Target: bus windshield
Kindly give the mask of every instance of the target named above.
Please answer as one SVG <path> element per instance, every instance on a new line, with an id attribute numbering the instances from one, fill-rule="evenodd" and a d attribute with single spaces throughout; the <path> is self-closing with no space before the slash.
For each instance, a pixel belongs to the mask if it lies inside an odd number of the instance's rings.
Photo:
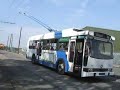
<path id="1" fill-rule="evenodd" d="M 113 59 L 113 46 L 111 42 L 107 42 L 93 39 L 89 39 L 87 42 L 87 44 L 89 48 L 89 53 L 90 57 L 98 59 Z"/>

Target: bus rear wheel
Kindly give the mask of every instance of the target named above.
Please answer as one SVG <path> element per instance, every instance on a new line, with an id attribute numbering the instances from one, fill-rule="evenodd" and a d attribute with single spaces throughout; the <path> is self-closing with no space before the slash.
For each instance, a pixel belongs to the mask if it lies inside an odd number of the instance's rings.
<path id="1" fill-rule="evenodd" d="M 63 61 L 59 61 L 57 67 L 57 72 L 62 75 L 66 74 L 65 73 L 65 65 Z"/>
<path id="2" fill-rule="evenodd" d="M 32 63 L 35 64 L 36 63 L 36 59 L 35 55 L 32 55 Z"/>

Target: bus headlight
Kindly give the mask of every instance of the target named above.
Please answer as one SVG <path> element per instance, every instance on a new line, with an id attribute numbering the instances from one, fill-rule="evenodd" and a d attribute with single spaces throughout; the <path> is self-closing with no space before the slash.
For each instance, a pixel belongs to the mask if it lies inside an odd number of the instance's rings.
<path id="1" fill-rule="evenodd" d="M 89 67 L 88 72 L 93 72 L 93 70 L 94 69 L 90 68 Z"/>
<path id="2" fill-rule="evenodd" d="M 112 68 L 109 68 L 108 71 L 111 72 L 112 72 Z"/>

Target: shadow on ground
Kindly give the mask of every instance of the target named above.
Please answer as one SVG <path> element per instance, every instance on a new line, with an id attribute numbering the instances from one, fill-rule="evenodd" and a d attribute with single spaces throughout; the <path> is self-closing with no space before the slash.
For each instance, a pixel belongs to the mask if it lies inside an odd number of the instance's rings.
<path id="1" fill-rule="evenodd" d="M 17 60 L 11 59 L 8 59 L 4 60 L 0 60 L 0 90 L 5 89 L 9 89 L 13 90 L 17 89 L 24 90 L 30 90 L 45 89 L 49 89 L 53 90 L 54 89 L 58 90 L 67 89 L 78 90 L 76 89 L 87 90 L 103 90 L 103 89 L 107 90 L 111 90 L 111 89 L 115 90 L 119 90 L 120 86 L 120 76 L 114 77 L 110 77 L 92 78 L 79 78 L 69 74 L 70 75 L 60 75 L 55 72 L 55 70 L 39 65 L 33 65 L 30 61 L 24 60 Z"/>

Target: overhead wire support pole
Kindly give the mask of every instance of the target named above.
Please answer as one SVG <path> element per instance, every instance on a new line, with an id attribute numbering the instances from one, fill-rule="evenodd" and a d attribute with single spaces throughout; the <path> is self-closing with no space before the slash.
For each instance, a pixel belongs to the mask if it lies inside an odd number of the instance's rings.
<path id="1" fill-rule="evenodd" d="M 12 48 L 13 42 L 13 35 L 12 33 L 9 37 L 8 35 L 7 46 L 6 44 L 6 49 L 10 51 L 13 50 L 13 46 Z M 0 23 L 7 24 L 12 24 L 10 25 L 15 24 L 17 23 L 6 21 L 4 21 L 0 20 Z M 0 31 L 1 31 L 1 30 L 0 29 Z"/>
<path id="2" fill-rule="evenodd" d="M 13 40 L 13 33 L 12 35 L 11 33 L 10 37 L 9 41 L 10 39 L 9 44 L 9 49 L 11 52 Z"/>
<path id="3" fill-rule="evenodd" d="M 9 41 L 10 37 L 8 35 L 7 45 L 6 46 L 6 50 L 8 50 L 9 45 Z"/>
<path id="4" fill-rule="evenodd" d="M 20 46 L 21 38 L 22 28 L 21 26 L 20 33 L 18 46 L 18 53 L 19 55 Z"/>
<path id="5" fill-rule="evenodd" d="M 11 34 L 11 51 L 13 51 L 13 34 Z"/>

